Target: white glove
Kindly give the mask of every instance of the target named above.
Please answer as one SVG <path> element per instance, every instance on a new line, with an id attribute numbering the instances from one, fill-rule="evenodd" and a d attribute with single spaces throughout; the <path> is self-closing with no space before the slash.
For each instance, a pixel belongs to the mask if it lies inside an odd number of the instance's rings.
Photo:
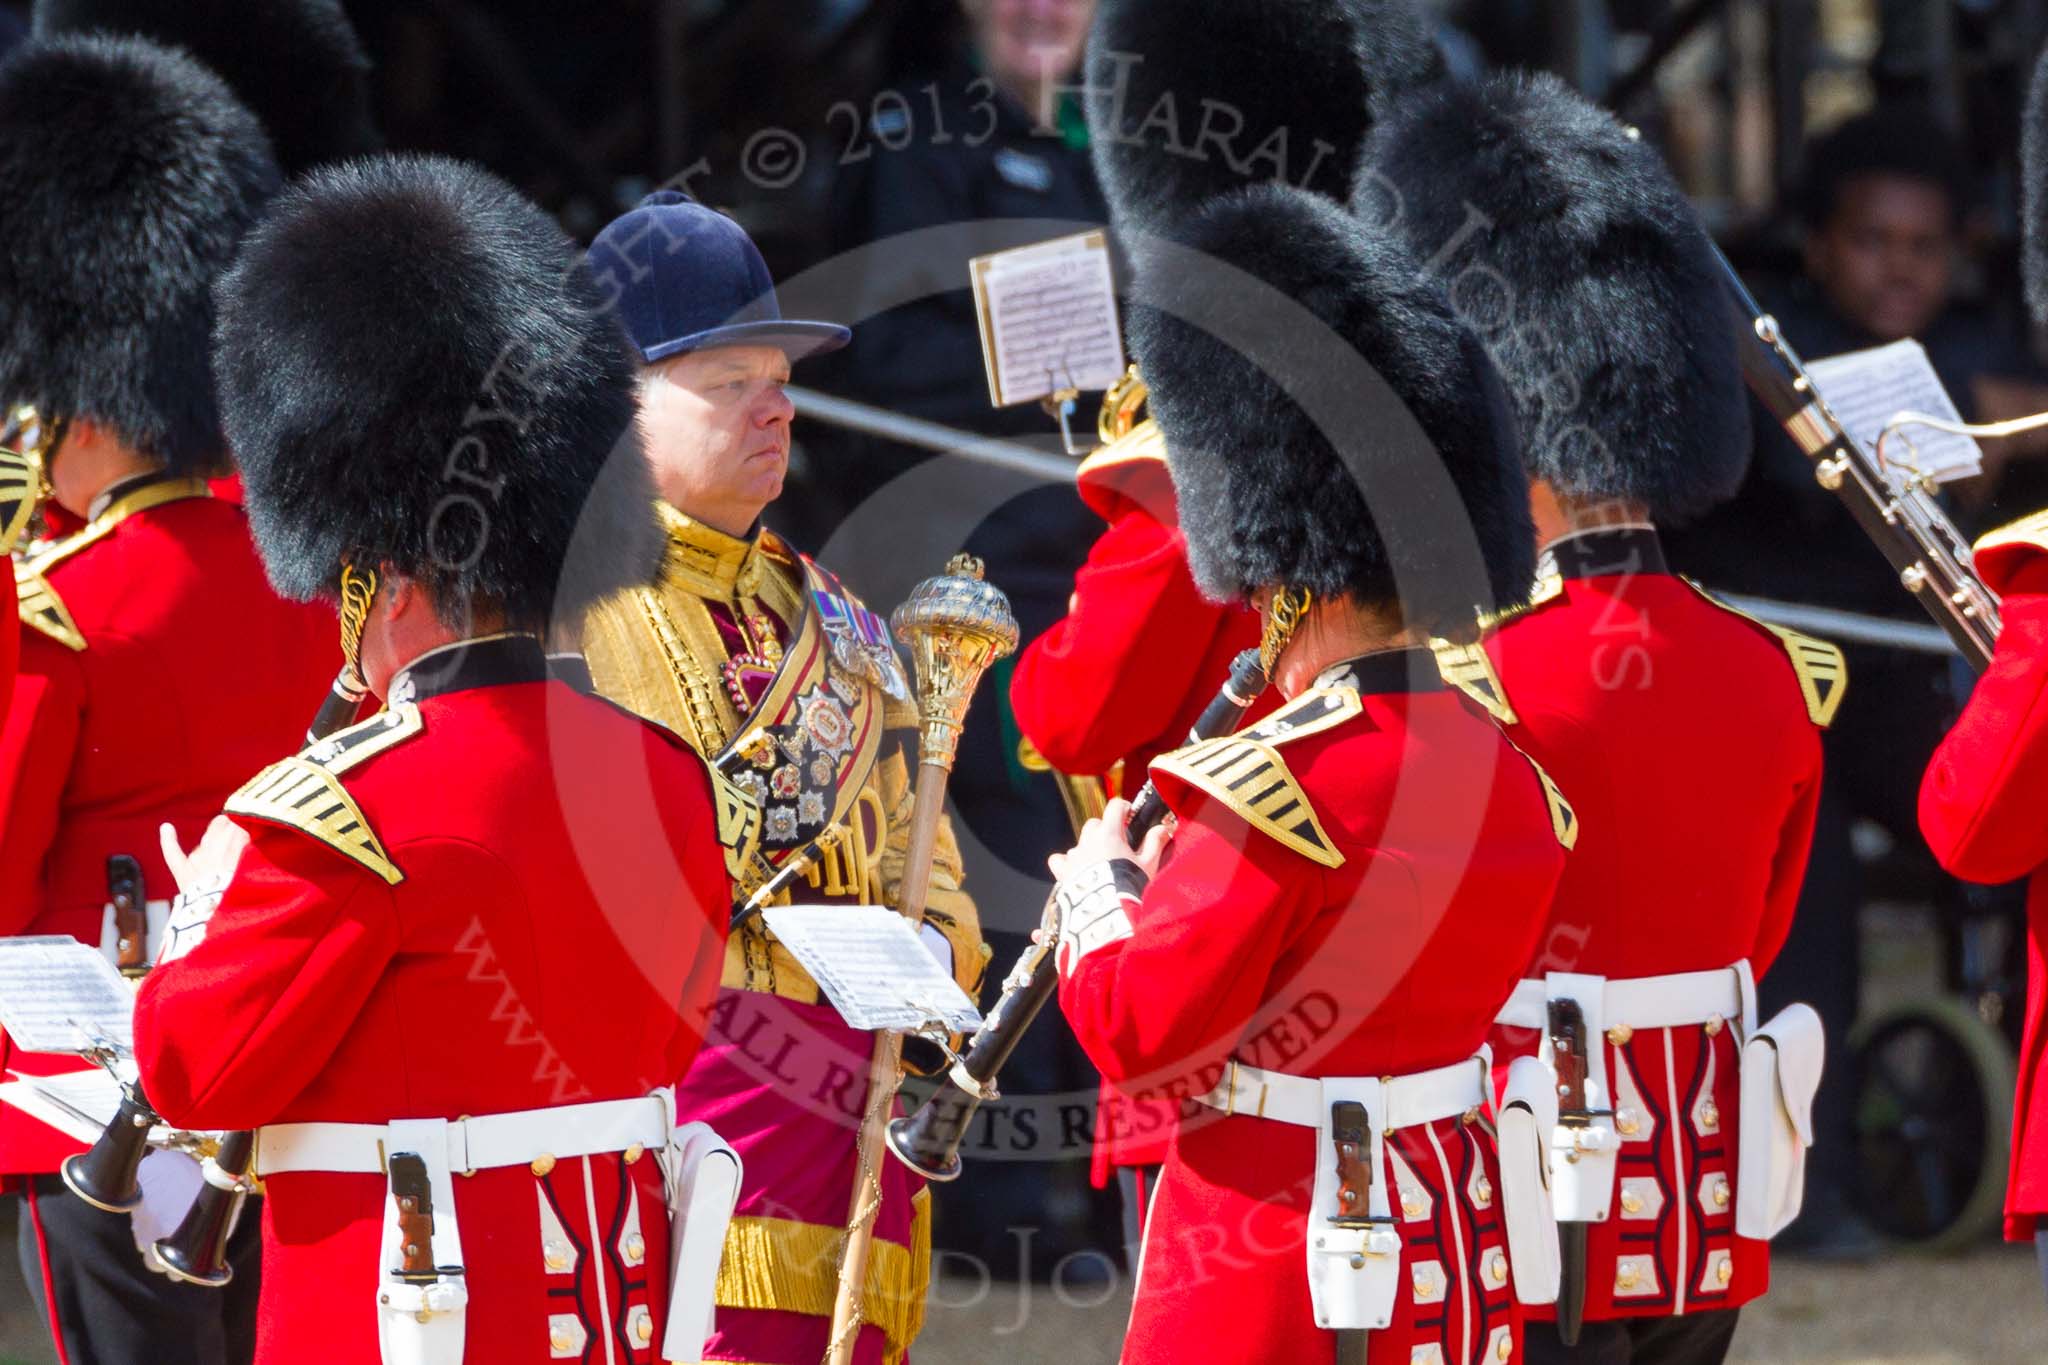
<path id="1" fill-rule="evenodd" d="M 1058 882 L 1053 899 L 1057 921 L 1055 956 L 1056 969 L 1064 979 L 1088 953 L 1133 936 L 1133 924 L 1128 911 L 1142 899 L 1147 878 L 1144 870 L 1128 858 L 1066 865 L 1067 874 Z"/>
<path id="2" fill-rule="evenodd" d="M 250 841 L 246 830 L 221 815 L 213 820 L 199 844 L 189 854 L 180 847 L 174 828 L 168 822 L 160 826 L 160 846 L 180 891 L 172 903 L 156 965 L 167 964 L 189 953 L 203 941 L 207 924 L 229 886 L 241 854 Z"/>
<path id="3" fill-rule="evenodd" d="M 163 1265 L 154 1250 L 154 1243 L 171 1235 L 178 1227 L 204 1184 L 200 1161 L 183 1152 L 157 1148 L 145 1156 L 137 1173 L 143 1202 L 130 1213 L 131 1231 L 146 1266 L 153 1272 L 164 1273 Z"/>
<path id="4" fill-rule="evenodd" d="M 928 952 L 947 975 L 953 975 L 953 944 L 934 924 L 926 922 L 919 925 L 919 937 Z"/>

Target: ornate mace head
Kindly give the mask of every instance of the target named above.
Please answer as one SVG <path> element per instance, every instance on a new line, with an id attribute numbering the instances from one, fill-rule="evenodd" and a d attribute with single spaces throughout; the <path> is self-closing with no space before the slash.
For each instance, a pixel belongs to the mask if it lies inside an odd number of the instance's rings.
<path id="1" fill-rule="evenodd" d="M 1006 595 L 984 580 L 982 562 L 963 553 L 950 560 L 943 574 L 920 583 L 890 618 L 895 635 L 910 651 L 915 671 L 921 723 L 920 761 L 952 769 L 959 737 L 974 690 L 987 667 L 1016 650 L 1020 632 Z"/>

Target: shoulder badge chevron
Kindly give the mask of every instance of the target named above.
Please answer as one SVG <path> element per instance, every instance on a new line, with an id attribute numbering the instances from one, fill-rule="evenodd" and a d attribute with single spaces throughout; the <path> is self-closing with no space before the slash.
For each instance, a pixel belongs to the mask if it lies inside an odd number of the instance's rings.
<path id="1" fill-rule="evenodd" d="M 1818 727 L 1825 728 L 1831 724 L 1846 694 L 1847 684 L 1846 663 L 1841 649 L 1830 642 L 1761 620 L 1722 601 L 1696 582 L 1685 578 L 1688 585 L 1707 602 L 1751 622 L 1775 636 L 1786 652 L 1794 670 L 1810 720 Z"/>
<path id="2" fill-rule="evenodd" d="M 1431 648 L 1443 681 L 1476 703 L 1500 725 L 1515 725 L 1519 719 L 1506 696 L 1504 687 L 1482 643 L 1457 644 L 1445 639 L 1431 640 Z"/>
<path id="3" fill-rule="evenodd" d="M 1543 767 L 1531 755 L 1509 742 L 1529 765 L 1538 778 L 1545 795 L 1554 834 L 1560 846 L 1569 851 L 1575 848 L 1579 835 L 1579 822 L 1575 811 L 1558 786 Z"/>
<path id="4" fill-rule="evenodd" d="M 404 879 L 338 775 L 424 731 L 424 723 L 417 707 L 406 703 L 314 743 L 299 755 L 269 766 L 227 800 L 226 812 L 296 829 L 329 846 L 394 886 Z"/>
<path id="5" fill-rule="evenodd" d="M 20 452 L 0 446 L 0 554 L 10 554 L 19 547 L 37 508 L 41 473 L 36 464 Z"/>
<path id="6" fill-rule="evenodd" d="M 17 591 L 19 619 L 22 625 L 46 636 L 74 652 L 83 652 L 87 646 L 67 607 L 42 575 L 27 563 L 17 560 L 14 564 Z"/>
<path id="7" fill-rule="evenodd" d="M 1846 694 L 1847 682 L 1845 658 L 1840 648 L 1829 642 L 1772 624 L 1769 628 L 1783 644 L 1797 676 L 1810 719 L 1818 727 L 1825 728 L 1830 725 Z"/>
<path id="8" fill-rule="evenodd" d="M 1306 795 L 1274 747 L 1241 734 L 1210 740 L 1154 761 L 1154 769 L 1176 777 L 1218 799 L 1255 828 L 1320 865 L 1333 868 L 1343 865 L 1343 857 L 1328 837 Z"/>

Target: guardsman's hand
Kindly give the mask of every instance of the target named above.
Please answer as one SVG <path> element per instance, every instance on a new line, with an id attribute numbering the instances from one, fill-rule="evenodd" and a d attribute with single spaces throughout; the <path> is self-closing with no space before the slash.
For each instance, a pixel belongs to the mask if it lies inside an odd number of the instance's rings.
<path id="1" fill-rule="evenodd" d="M 1163 826 L 1150 831 L 1140 847 L 1134 849 L 1125 834 L 1131 803 L 1119 798 L 1109 802 L 1100 818 L 1087 821 L 1072 851 L 1052 856 L 1047 862 L 1057 880 L 1052 909 L 1056 968 L 1065 978 L 1082 958 L 1095 949 L 1131 936 L 1130 912 L 1142 896 L 1143 888 L 1156 873 L 1170 832 Z M 1045 942 L 1046 928 L 1034 932 L 1034 941 Z"/>
<path id="2" fill-rule="evenodd" d="M 250 840 L 246 830 L 223 814 L 213 818 L 198 845 L 188 852 L 180 848 L 175 830 L 168 822 L 160 826 L 161 850 L 180 891 L 193 898 L 219 894 L 231 881 L 240 857 Z"/>
<path id="3" fill-rule="evenodd" d="M 185 955 L 203 941 L 207 924 L 229 886 L 242 853 L 250 841 L 247 831 L 226 816 L 216 816 L 198 845 L 189 852 L 181 848 L 174 828 L 168 822 L 160 826 L 160 847 L 180 891 L 171 908 L 157 962 L 160 967 Z"/>
<path id="4" fill-rule="evenodd" d="M 1161 824 L 1149 832 L 1140 846 L 1134 849 L 1125 833 L 1132 804 L 1121 797 L 1109 801 L 1101 816 L 1085 823 L 1075 846 L 1068 853 L 1051 855 L 1047 864 L 1057 882 L 1092 864 L 1120 859 L 1136 863 L 1148 879 L 1157 875 L 1160 862 L 1171 832 L 1169 825 Z"/>

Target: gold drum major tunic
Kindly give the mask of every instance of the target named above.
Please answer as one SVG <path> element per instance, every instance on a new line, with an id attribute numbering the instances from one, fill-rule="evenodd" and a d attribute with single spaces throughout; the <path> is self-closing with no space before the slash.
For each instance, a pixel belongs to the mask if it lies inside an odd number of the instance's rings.
<path id="1" fill-rule="evenodd" d="M 749 894 L 793 858 L 806 860 L 802 877 L 784 897 L 805 904 L 897 904 L 907 849 L 917 713 L 908 678 L 883 622 L 824 570 L 768 531 L 734 539 L 663 506 L 670 543 L 654 583 L 607 598 L 584 621 L 582 647 L 600 694 L 677 732 L 762 807 L 758 838 L 735 839 L 728 858 L 735 899 Z M 824 1355 L 836 1282 L 837 1244 L 852 1189 L 870 1036 L 844 1027 L 803 968 L 756 918 L 731 937 L 706 1046 L 677 1092 L 684 1118 L 708 1121 L 741 1152 L 747 1179 L 720 1272 L 718 1327 L 704 1358 L 747 1362 L 815 1361 Z M 888 1162 L 857 1361 L 899 1360 L 920 1327 L 930 1260 L 926 1194 L 906 1169 Z M 973 995 L 988 958 L 950 827 L 941 827 L 924 922 L 950 945 L 955 978 Z"/>

